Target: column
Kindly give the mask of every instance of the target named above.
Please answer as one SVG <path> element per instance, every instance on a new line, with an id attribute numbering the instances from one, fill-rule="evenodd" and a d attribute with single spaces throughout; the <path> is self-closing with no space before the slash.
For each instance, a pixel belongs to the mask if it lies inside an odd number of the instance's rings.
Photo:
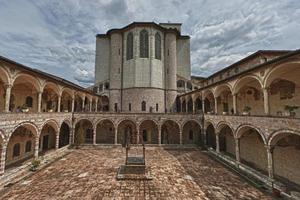
<path id="1" fill-rule="evenodd" d="M 96 127 L 93 131 L 93 145 L 96 145 Z"/>
<path id="2" fill-rule="evenodd" d="M 4 174 L 5 168 L 6 155 L 7 147 L 7 143 L 3 143 L 1 155 L 0 166 L 0 175 Z"/>
<path id="3" fill-rule="evenodd" d="M 183 108 L 182 104 L 183 102 L 181 98 L 180 102 L 181 112 L 183 112 Z"/>
<path id="4" fill-rule="evenodd" d="M 184 144 L 183 143 L 182 138 L 182 132 L 181 128 L 179 132 L 180 138 L 180 145 Z"/>
<path id="5" fill-rule="evenodd" d="M 214 113 L 217 114 L 218 114 L 218 110 L 217 101 L 217 97 L 214 98 L 215 105 L 215 109 Z"/>
<path id="6" fill-rule="evenodd" d="M 195 103 L 192 98 L 192 111 L 194 115 L 195 113 Z"/>
<path id="7" fill-rule="evenodd" d="M 85 98 L 86 97 L 82 98 L 82 112 L 85 111 Z"/>
<path id="8" fill-rule="evenodd" d="M 207 140 L 206 133 L 206 129 L 204 128 L 201 130 L 203 131 L 202 135 L 203 145 L 205 148 L 207 145 Z"/>
<path id="9" fill-rule="evenodd" d="M 136 140 L 137 144 L 139 144 L 140 140 L 140 132 L 138 127 L 137 130 L 137 142 Z"/>
<path id="10" fill-rule="evenodd" d="M 202 100 L 202 109 L 203 115 L 205 112 L 205 102 L 203 98 Z"/>
<path id="11" fill-rule="evenodd" d="M 186 113 L 188 113 L 188 103 L 187 99 L 185 99 L 185 103 Z"/>
<path id="12" fill-rule="evenodd" d="M 268 174 L 270 179 L 273 180 L 274 178 L 274 168 L 273 157 L 273 153 L 274 147 L 272 146 L 268 146 L 266 145 L 267 152 L 268 166 Z"/>
<path id="13" fill-rule="evenodd" d="M 41 111 L 42 97 L 42 92 L 38 92 L 38 110 L 39 114 Z"/>
<path id="14" fill-rule="evenodd" d="M 161 143 L 161 127 L 158 127 L 158 144 L 160 147 Z"/>
<path id="15" fill-rule="evenodd" d="M 240 162 L 240 138 L 235 138 L 235 147 L 236 161 L 238 165 Z"/>
<path id="16" fill-rule="evenodd" d="M 39 137 L 37 136 L 36 135 L 35 140 L 34 154 L 34 158 L 37 159 L 38 159 L 39 147 Z"/>
<path id="17" fill-rule="evenodd" d="M 219 134 L 220 133 L 216 132 L 216 152 L 219 153 L 220 153 L 220 149 L 219 138 Z"/>
<path id="18" fill-rule="evenodd" d="M 92 99 L 89 104 L 89 112 L 92 112 Z"/>
<path id="19" fill-rule="evenodd" d="M 98 99 L 96 99 L 95 112 L 98 112 Z"/>
<path id="20" fill-rule="evenodd" d="M 59 147 L 59 129 L 58 132 L 56 134 L 56 138 L 55 149 L 57 150 Z"/>
<path id="21" fill-rule="evenodd" d="M 70 135 L 69 139 L 70 137 L 69 144 L 74 144 L 74 130 L 75 130 L 72 126 L 70 129 Z"/>
<path id="22" fill-rule="evenodd" d="M 115 130 L 115 135 L 114 139 L 116 140 L 114 140 L 115 146 L 118 142 L 117 138 L 118 134 L 118 131 L 116 127 Z"/>
<path id="23" fill-rule="evenodd" d="M 237 114 L 237 94 L 233 94 L 233 106 L 234 114 Z"/>
<path id="24" fill-rule="evenodd" d="M 269 101 L 268 88 L 263 88 L 264 103 L 264 111 L 266 115 L 269 115 Z"/>
<path id="25" fill-rule="evenodd" d="M 5 103 L 5 112 L 9 112 L 10 101 L 11 93 L 12 85 L 8 84 L 7 86 L 6 84 L 6 88 Z"/>
<path id="26" fill-rule="evenodd" d="M 57 112 L 61 112 L 61 95 L 59 95 L 58 98 L 58 105 Z"/>
<path id="27" fill-rule="evenodd" d="M 71 112 L 74 112 L 75 106 L 75 97 L 72 97 L 72 103 Z"/>

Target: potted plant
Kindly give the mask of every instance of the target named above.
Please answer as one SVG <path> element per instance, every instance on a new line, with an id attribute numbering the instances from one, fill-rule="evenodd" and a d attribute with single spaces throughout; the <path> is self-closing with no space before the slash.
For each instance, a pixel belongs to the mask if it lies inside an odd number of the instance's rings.
<path id="1" fill-rule="evenodd" d="M 53 112 L 55 110 L 53 109 L 54 107 L 52 104 L 48 110 L 48 112 Z"/>
<path id="2" fill-rule="evenodd" d="M 296 114 L 295 111 L 296 110 L 300 107 L 298 106 L 294 106 L 286 105 L 285 108 L 285 116 L 288 116 L 295 117 Z"/>
<path id="3" fill-rule="evenodd" d="M 32 159 L 30 170 L 32 171 L 36 171 L 41 162 L 39 159 L 34 159 L 33 161 Z"/>
<path id="4" fill-rule="evenodd" d="M 29 109 L 27 105 L 25 104 L 24 103 L 21 107 L 22 112 L 25 113 L 29 112 Z"/>
<path id="5" fill-rule="evenodd" d="M 243 110 L 243 113 L 241 114 L 246 115 L 250 115 L 251 107 L 247 106 L 245 106 Z"/>
<path id="6" fill-rule="evenodd" d="M 228 115 L 228 104 L 227 103 L 223 103 L 223 113 L 221 114 L 225 115 Z"/>

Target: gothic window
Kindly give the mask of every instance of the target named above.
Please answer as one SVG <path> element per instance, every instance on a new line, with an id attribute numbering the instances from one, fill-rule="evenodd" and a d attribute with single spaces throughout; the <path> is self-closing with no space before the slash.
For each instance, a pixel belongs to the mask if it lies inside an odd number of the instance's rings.
<path id="1" fill-rule="evenodd" d="M 143 58 L 148 58 L 149 56 L 149 40 L 148 33 L 145 29 L 141 31 L 140 34 L 140 57 Z"/>
<path id="2" fill-rule="evenodd" d="M 129 111 L 131 111 L 131 103 L 129 103 Z"/>
<path id="3" fill-rule="evenodd" d="M 20 155 L 20 143 L 16 143 L 13 148 L 13 157 L 16 157 Z"/>
<path id="4" fill-rule="evenodd" d="M 33 105 L 33 98 L 31 96 L 27 96 L 26 98 L 26 102 L 25 102 L 28 107 L 32 107 Z"/>
<path id="5" fill-rule="evenodd" d="M 126 54 L 127 52 L 127 60 L 133 59 L 133 34 L 130 32 L 127 36 L 127 47 L 126 52 L 127 50 Z"/>
<path id="6" fill-rule="evenodd" d="M 31 151 L 32 142 L 31 141 L 27 141 L 26 143 L 25 150 L 26 153 Z"/>
<path id="7" fill-rule="evenodd" d="M 161 60 L 161 37 L 159 33 L 156 33 L 155 36 L 155 59 L 157 59 Z"/>
<path id="8" fill-rule="evenodd" d="M 147 102 L 143 101 L 141 106 L 141 110 L 144 111 L 146 111 L 146 103 Z"/>

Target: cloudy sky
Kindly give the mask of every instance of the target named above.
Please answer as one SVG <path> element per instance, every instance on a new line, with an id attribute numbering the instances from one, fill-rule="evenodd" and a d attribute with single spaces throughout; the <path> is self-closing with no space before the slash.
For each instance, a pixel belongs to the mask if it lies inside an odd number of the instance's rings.
<path id="1" fill-rule="evenodd" d="M 94 74 L 95 34 L 104 33 L 109 29 L 122 27 L 134 21 L 175 22 L 183 23 L 182 32 L 191 36 L 191 51 L 192 71 L 194 75 L 206 76 L 260 49 L 300 49 L 300 0 L 198 0 L 84 0 L 0 0 L 0 55 L 7 57 L 21 63 L 62 77 L 84 86 L 92 84 Z"/>

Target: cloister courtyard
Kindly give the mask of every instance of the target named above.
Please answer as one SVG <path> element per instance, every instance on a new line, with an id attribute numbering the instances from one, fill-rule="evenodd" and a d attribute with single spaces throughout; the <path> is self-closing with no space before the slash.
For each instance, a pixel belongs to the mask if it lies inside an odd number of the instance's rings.
<path id="1" fill-rule="evenodd" d="M 117 171 L 120 165 L 125 163 L 125 150 L 119 146 L 115 148 L 83 149 L 72 149 L 68 154 L 44 168 L 40 169 L 31 176 L 15 184 L 5 188 L 0 194 L 1 199 L 223 199 L 272 199 L 269 195 L 259 190 L 248 183 L 237 175 L 209 157 L 206 152 L 202 152 L 198 148 L 184 149 L 166 149 L 155 147 L 146 147 L 146 164 L 151 174 L 152 180 L 116 180 Z"/>

